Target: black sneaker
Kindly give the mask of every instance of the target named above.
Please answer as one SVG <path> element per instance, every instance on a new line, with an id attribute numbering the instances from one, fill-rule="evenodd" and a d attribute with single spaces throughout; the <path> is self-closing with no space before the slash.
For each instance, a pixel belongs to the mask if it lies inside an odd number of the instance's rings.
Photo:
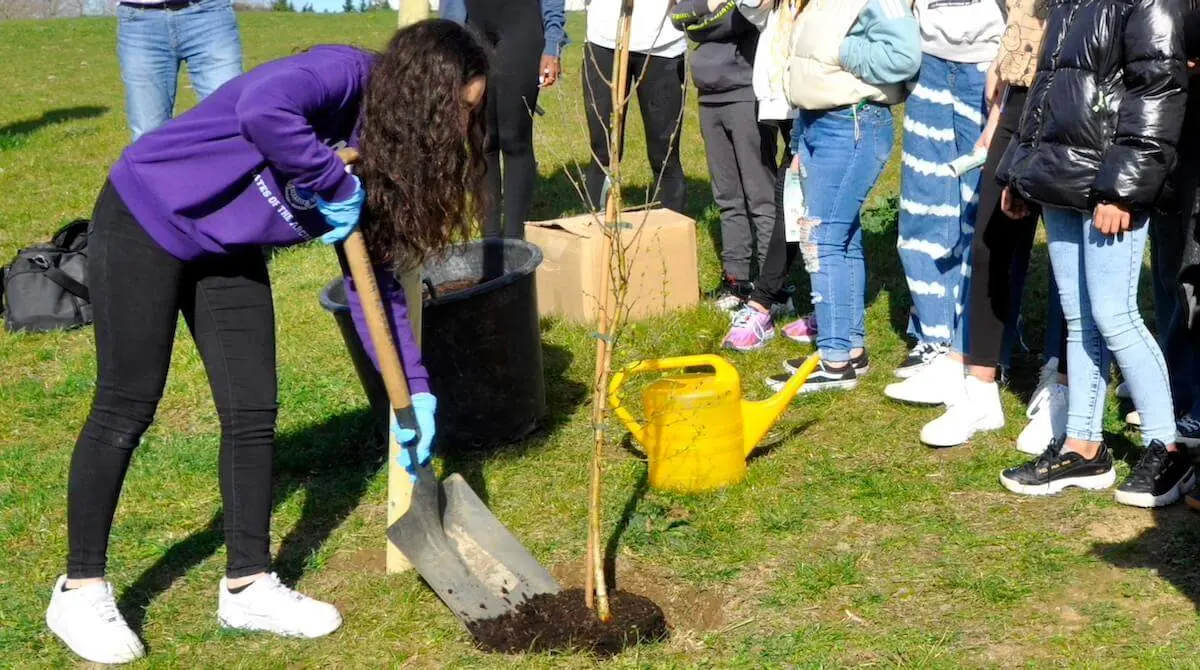
<path id="1" fill-rule="evenodd" d="M 901 379 L 907 379 L 915 375 L 942 356 L 949 354 L 949 347 L 945 345 L 940 345 L 924 343 L 918 343 L 910 352 L 904 363 L 895 369 L 894 375 Z"/>
<path id="2" fill-rule="evenodd" d="M 710 294 L 716 307 L 726 312 L 735 313 L 742 307 L 752 294 L 755 288 L 753 282 L 748 280 L 737 280 L 726 276 L 722 278 L 720 286 Z"/>
<path id="3" fill-rule="evenodd" d="M 868 352 L 864 349 L 863 353 L 856 357 L 850 358 L 849 363 L 854 369 L 857 377 L 863 377 L 870 371 L 870 360 Z M 803 365 L 807 359 L 805 358 L 795 358 L 784 361 L 783 368 L 787 374 L 783 375 L 785 383 L 787 377 L 797 372 Z M 771 378 L 774 379 L 781 376 L 779 374 Z"/>
<path id="4" fill-rule="evenodd" d="M 821 361 L 801 387 L 798 393 L 810 393 L 831 390 L 848 390 L 856 387 L 858 377 L 853 365 L 847 365 L 841 368 L 831 368 L 826 361 Z M 782 390 L 786 385 L 793 375 L 789 374 L 781 374 L 768 377 L 765 381 L 766 385 L 775 392 Z"/>
<path id="5" fill-rule="evenodd" d="M 1185 451 L 1170 451 L 1159 441 L 1154 441 L 1145 450 L 1141 458 L 1126 480 L 1116 491 L 1116 502 L 1137 507 L 1150 508 L 1166 506 L 1174 503 L 1195 486 L 1195 474 Z"/>
<path id="6" fill-rule="evenodd" d="M 1012 492 L 1027 495 L 1054 495 L 1071 486 L 1092 490 L 1106 489 L 1114 485 L 1116 476 L 1111 456 L 1106 446 L 1102 445 L 1096 456 L 1089 460 L 1074 452 L 1062 452 L 1064 440 L 1060 437 L 1052 442 L 1040 456 L 1018 467 L 1005 470 L 1000 475 L 1001 484 Z"/>

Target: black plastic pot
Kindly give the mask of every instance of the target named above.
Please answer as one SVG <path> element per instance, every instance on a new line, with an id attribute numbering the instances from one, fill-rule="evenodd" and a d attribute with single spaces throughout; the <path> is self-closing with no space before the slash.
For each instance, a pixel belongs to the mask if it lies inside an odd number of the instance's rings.
<path id="1" fill-rule="evenodd" d="M 455 246 L 448 254 L 427 264 L 423 273 L 427 288 L 432 286 L 431 296 L 424 301 L 422 351 L 434 395 L 438 397 L 438 435 L 462 446 L 484 446 L 518 441 L 532 432 L 546 413 L 546 399 L 534 272 L 543 259 L 537 246 L 520 240 L 486 240 Z M 369 360 L 353 326 L 345 298 L 342 280 L 337 278 L 322 291 L 321 303 L 337 320 L 358 375 L 374 411 L 386 418 L 387 398 L 380 376 Z M 462 280 L 479 281 L 478 285 L 444 295 L 438 295 L 437 286 Z"/>

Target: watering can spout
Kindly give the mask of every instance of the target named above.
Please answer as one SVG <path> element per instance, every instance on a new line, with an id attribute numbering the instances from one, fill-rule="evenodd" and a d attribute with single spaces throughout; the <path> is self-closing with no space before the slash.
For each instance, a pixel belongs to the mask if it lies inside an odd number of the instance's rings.
<path id="1" fill-rule="evenodd" d="M 820 357 L 814 353 L 807 358 L 802 366 L 789 380 L 784 388 L 771 397 L 761 401 L 743 401 L 742 406 L 744 438 L 743 443 L 746 457 L 753 450 L 775 423 L 819 363 Z"/>

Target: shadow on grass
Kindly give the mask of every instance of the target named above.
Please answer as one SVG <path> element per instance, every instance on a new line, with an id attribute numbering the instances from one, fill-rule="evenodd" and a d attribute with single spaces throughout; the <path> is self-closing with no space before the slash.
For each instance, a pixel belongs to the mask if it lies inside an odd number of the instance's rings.
<path id="1" fill-rule="evenodd" d="M 24 143 L 29 136 L 46 127 L 83 119 L 95 118 L 100 116 L 108 111 L 108 107 L 95 105 L 64 108 L 44 112 L 39 116 L 18 121 L 0 127 L 0 150 L 12 149 Z"/>
<path id="2" fill-rule="evenodd" d="M 274 496 L 276 506 L 302 489 L 306 494 L 304 506 L 296 525 L 283 540 L 274 562 L 274 568 L 284 582 L 293 583 L 299 579 L 309 558 L 357 506 L 386 456 L 386 447 L 373 435 L 371 414 L 366 407 L 331 418 L 320 424 L 282 435 L 277 439 Z M 215 554 L 224 543 L 223 514 L 218 512 L 204 528 L 172 546 L 121 595 L 120 608 L 134 631 L 142 631 L 147 606 L 186 573 Z"/>
<path id="3" fill-rule="evenodd" d="M 1138 537 L 1124 542 L 1095 544 L 1092 553 L 1116 567 L 1126 569 L 1150 569 L 1192 601 L 1193 605 L 1200 611 L 1200 572 L 1196 566 L 1196 556 L 1200 554 L 1200 526 L 1195 513 L 1180 504 L 1153 510 L 1154 527 L 1142 531 Z"/>

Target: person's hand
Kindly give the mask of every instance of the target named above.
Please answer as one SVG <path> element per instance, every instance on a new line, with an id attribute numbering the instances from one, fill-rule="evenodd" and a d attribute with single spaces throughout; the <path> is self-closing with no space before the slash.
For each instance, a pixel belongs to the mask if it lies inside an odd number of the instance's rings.
<path id="1" fill-rule="evenodd" d="M 365 198 L 365 193 L 357 176 L 349 175 L 355 186 L 354 191 L 349 198 L 336 202 L 329 202 L 318 195 L 316 199 L 318 211 L 323 215 L 332 229 L 320 237 L 323 243 L 332 245 L 344 241 L 357 228 Z"/>
<path id="2" fill-rule="evenodd" d="M 400 447 L 398 460 L 414 480 L 417 466 L 425 466 L 430 462 L 432 455 L 432 444 L 436 431 L 436 423 L 435 418 L 437 403 L 436 397 L 429 393 L 417 393 L 410 398 L 416 418 L 420 438 L 410 429 L 401 428 L 396 421 L 394 411 L 390 415 L 390 432 Z M 414 439 L 418 439 L 415 448 L 417 463 L 413 463 L 409 447 Z"/>
<path id="3" fill-rule="evenodd" d="M 1130 230 L 1132 220 L 1129 210 L 1120 204 L 1101 203 L 1095 207 L 1093 218 L 1093 226 L 1104 235 L 1116 235 Z"/>
<path id="4" fill-rule="evenodd" d="M 1011 186 L 1006 186 L 1002 192 L 1001 197 L 1001 209 L 1004 214 L 1010 218 L 1015 219 L 1021 219 L 1030 215 L 1031 211 L 1027 202 L 1017 193 L 1013 190 Z"/>
<path id="5" fill-rule="evenodd" d="M 540 88 L 546 88 L 552 87 L 562 75 L 561 59 L 557 57 L 548 55 L 542 55 L 539 72 L 540 76 Z"/>

